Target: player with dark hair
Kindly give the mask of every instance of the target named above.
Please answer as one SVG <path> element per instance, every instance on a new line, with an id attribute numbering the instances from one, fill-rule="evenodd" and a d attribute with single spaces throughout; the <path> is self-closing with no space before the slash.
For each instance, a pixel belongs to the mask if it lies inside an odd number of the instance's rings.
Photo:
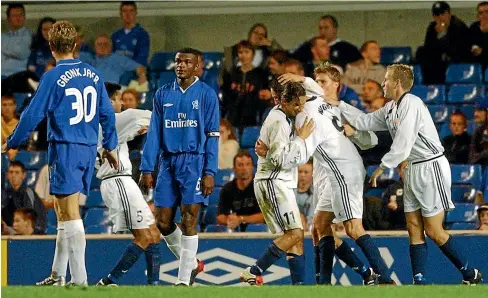
<path id="1" fill-rule="evenodd" d="M 49 149 L 48 154 L 48 162 L 50 170 L 50 194 L 55 195 L 55 203 L 58 220 L 58 233 L 56 243 L 56 251 L 53 264 L 53 274 L 42 282 L 43 285 L 63 284 L 66 270 L 66 259 L 68 259 L 72 278 L 71 285 L 87 285 L 87 277 L 85 262 L 85 250 L 86 244 L 84 227 L 79 210 L 79 201 L 88 195 L 96 158 L 99 127 L 99 122 L 102 126 L 104 154 L 114 168 L 118 167 L 117 156 L 114 150 L 117 145 L 117 136 L 115 128 L 115 116 L 103 82 L 96 69 L 73 57 L 76 44 L 77 33 L 73 25 L 66 21 L 60 21 L 55 23 L 49 32 L 49 43 L 53 56 L 57 62 L 57 66 L 42 77 L 36 93 L 28 107 L 23 112 L 16 128 L 2 148 L 2 153 L 11 148 L 18 148 L 28 137 L 40 121 L 47 116 Z"/>
<path id="2" fill-rule="evenodd" d="M 154 195 L 156 223 L 169 248 L 180 261 L 177 285 L 191 285 L 194 281 L 197 273 L 203 271 L 203 262 L 195 260 L 198 247 L 197 223 L 200 206 L 204 201 L 204 197 L 210 194 L 214 187 L 214 179 L 218 166 L 218 144 L 220 118 L 218 98 L 214 90 L 199 80 L 195 73 L 197 67 L 199 51 L 188 47 L 177 52 L 175 59 L 175 71 L 178 78 L 173 82 L 165 85 L 157 90 L 154 97 L 154 106 L 140 167 L 141 173 L 140 183 L 144 193 L 153 186 L 153 179 L 151 174 L 154 170 L 157 161 L 160 166 Z M 182 215 L 181 229 L 175 224 L 174 219 L 178 206 Z"/>

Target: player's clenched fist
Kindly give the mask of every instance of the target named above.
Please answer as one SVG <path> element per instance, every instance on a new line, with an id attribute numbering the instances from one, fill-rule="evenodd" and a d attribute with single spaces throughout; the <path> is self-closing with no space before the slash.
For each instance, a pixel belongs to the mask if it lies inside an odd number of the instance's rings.
<path id="1" fill-rule="evenodd" d="M 302 126 L 303 127 L 298 128 L 300 127 L 296 126 L 296 135 L 304 140 L 310 136 L 313 131 L 314 127 L 314 121 L 312 118 L 306 117 L 306 118 Z"/>
<path id="2" fill-rule="evenodd" d="M 255 151 L 257 155 L 264 158 L 266 156 L 268 149 L 268 148 L 262 141 L 258 139 L 256 143 L 255 144 Z"/>
<path id="3" fill-rule="evenodd" d="M 202 187 L 203 195 L 206 196 L 210 195 L 212 192 L 214 188 L 214 177 L 210 175 L 204 175 L 202 181 Z"/>
<path id="4" fill-rule="evenodd" d="M 153 178 L 151 173 L 142 173 L 140 176 L 139 182 L 139 186 L 144 195 L 148 195 L 149 191 L 149 189 L 152 189 L 153 187 Z"/>
<path id="5" fill-rule="evenodd" d="M 356 131 L 353 127 L 348 124 L 344 123 L 343 125 L 344 131 L 345 136 L 350 137 L 355 135 Z"/>

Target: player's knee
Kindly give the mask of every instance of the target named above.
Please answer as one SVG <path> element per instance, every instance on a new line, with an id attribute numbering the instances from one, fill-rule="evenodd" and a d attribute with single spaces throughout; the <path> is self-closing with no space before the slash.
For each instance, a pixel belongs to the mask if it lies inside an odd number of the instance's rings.
<path id="1" fill-rule="evenodd" d="M 174 231 L 175 225 L 174 223 L 169 222 L 159 219 L 156 221 L 157 227 L 162 235 L 166 236 L 170 234 Z"/>
<path id="2" fill-rule="evenodd" d="M 424 234 L 423 224 L 417 221 L 412 220 L 408 221 L 407 219 L 407 230 L 411 239 L 412 237 L 417 238 L 423 238 Z"/>
<path id="3" fill-rule="evenodd" d="M 357 239 L 366 233 L 365 232 L 365 231 L 360 220 L 356 219 L 352 219 L 344 223 L 346 234 L 353 239 Z"/>
<path id="4" fill-rule="evenodd" d="M 184 235 L 196 235 L 197 219 L 199 217 L 189 212 L 187 213 L 182 214 L 181 223 L 182 227 L 181 228 Z"/>
<path id="5" fill-rule="evenodd" d="M 150 233 L 148 229 L 147 231 L 141 231 L 136 237 L 133 242 L 140 247 L 145 250 L 152 242 L 152 238 Z"/>
<path id="6" fill-rule="evenodd" d="M 292 239 L 292 242 L 296 244 L 294 245 L 297 245 L 302 241 L 304 240 L 304 233 L 302 229 L 295 229 L 291 231 L 290 235 Z"/>
<path id="7" fill-rule="evenodd" d="M 157 227 L 153 225 L 150 228 L 150 232 L 152 240 L 152 243 L 159 243 L 161 239 L 161 234 Z"/>
<path id="8" fill-rule="evenodd" d="M 442 228 L 442 226 L 437 227 L 429 226 L 430 227 L 426 227 L 425 232 L 428 237 L 437 244 L 440 245 L 444 244 L 447 240 L 449 236 L 447 232 Z"/>

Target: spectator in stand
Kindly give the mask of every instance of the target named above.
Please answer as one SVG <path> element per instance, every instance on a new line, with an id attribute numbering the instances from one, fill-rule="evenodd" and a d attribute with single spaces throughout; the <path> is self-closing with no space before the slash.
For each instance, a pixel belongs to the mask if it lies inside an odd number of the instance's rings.
<path id="1" fill-rule="evenodd" d="M 343 70 L 340 66 L 336 65 L 333 65 L 339 72 L 341 76 L 341 81 L 339 87 L 338 96 L 339 100 L 345 101 L 346 102 L 356 107 L 360 106 L 360 100 L 359 96 L 354 90 L 343 83 L 342 84 L 342 79 L 344 74 Z"/>
<path id="2" fill-rule="evenodd" d="M 283 47 L 274 39 L 268 39 L 268 29 L 264 24 L 260 23 L 255 23 L 251 28 L 248 33 L 248 37 L 247 41 L 255 48 L 255 54 L 252 61 L 252 65 L 256 68 L 266 69 L 268 62 L 268 58 L 273 51 L 279 50 L 283 50 Z M 242 66 L 238 58 L 238 43 L 230 47 L 224 47 L 224 67 L 227 72 L 231 71 L 233 67 Z"/>
<path id="3" fill-rule="evenodd" d="M 109 37 L 104 34 L 100 34 L 95 41 L 95 49 L 96 57 L 91 57 L 80 55 L 81 60 L 92 65 L 99 71 L 105 82 L 119 83 L 120 80 L 123 74 L 128 71 L 136 71 L 138 76 L 139 81 L 141 84 L 147 82 L 146 73 L 146 69 L 144 66 L 129 58 L 116 53 L 112 53 L 112 43 Z"/>
<path id="4" fill-rule="evenodd" d="M 27 71 L 27 64 L 30 53 L 30 49 L 32 42 L 32 34 L 30 30 L 25 27 L 25 9 L 23 4 L 19 3 L 12 3 L 8 5 L 6 12 L 8 25 L 10 30 L 6 33 L 2 33 L 1 40 L 1 70 L 2 84 L 1 82 L 2 95 L 16 93 L 28 93 L 33 91 L 26 80 L 29 78 L 38 80 L 37 76 L 33 73 Z"/>
<path id="5" fill-rule="evenodd" d="M 6 189 L 2 190 L 2 221 L 4 221 L 7 226 L 12 227 L 15 210 L 22 208 L 30 208 L 34 210 L 37 216 L 34 232 L 36 234 L 43 234 L 46 228 L 46 224 L 47 222 L 45 210 L 42 202 L 33 190 L 23 185 L 26 175 L 25 165 L 18 161 L 11 161 L 7 171 L 7 178 L 9 185 Z"/>
<path id="6" fill-rule="evenodd" d="M 40 78 L 44 74 L 46 66 L 50 61 L 54 59 L 51 53 L 51 50 L 48 41 L 48 33 L 52 26 L 55 22 L 57 21 L 50 17 L 44 17 L 39 23 L 36 34 L 33 38 L 31 48 L 31 52 L 29 57 L 27 66 L 28 70 L 35 73 Z M 33 89 L 37 89 L 37 87 Z"/>
<path id="7" fill-rule="evenodd" d="M 330 59 L 343 68 L 349 63 L 356 61 L 362 58 L 357 48 L 352 44 L 342 40 L 337 37 L 338 25 L 337 19 L 331 15 L 325 15 L 320 18 L 318 25 L 319 29 L 318 36 L 326 39 L 330 48 Z M 299 46 L 292 56 L 304 63 L 311 61 L 313 58 L 311 52 L 311 45 L 312 39 Z"/>
<path id="8" fill-rule="evenodd" d="M 457 63 L 470 62 L 472 58 L 470 32 L 465 23 L 454 15 L 452 15 L 449 4 L 443 1 L 438 1 L 433 4 L 432 9 L 433 20 L 428 27 L 423 47 L 419 47 L 416 56 L 422 68 L 424 84 L 443 84 L 445 80 L 445 73 L 449 63 Z"/>
<path id="9" fill-rule="evenodd" d="M 305 72 L 307 76 L 312 77 L 315 68 L 330 59 L 330 48 L 326 38 L 321 36 L 312 38 L 310 43 L 311 47 L 310 49 L 312 54 L 312 60 L 305 62 L 304 63 Z M 330 61 L 333 63 L 335 61 Z"/>
<path id="10" fill-rule="evenodd" d="M 377 197 L 371 196 L 363 196 L 363 218 L 362 220 L 363 226 L 366 231 L 383 230 L 388 230 L 390 226 L 389 222 L 385 219 L 384 214 L 384 204 L 382 199 Z"/>
<path id="11" fill-rule="evenodd" d="M 385 105 L 388 100 L 386 98 L 382 97 L 379 97 L 366 104 L 366 112 L 369 113 L 376 111 L 380 109 Z"/>
<path id="12" fill-rule="evenodd" d="M 407 164 L 406 160 L 397 167 L 397 170 L 400 176 L 400 180 L 388 186 L 385 192 L 386 199 L 384 209 L 384 218 L 389 224 L 387 229 L 398 230 L 406 230 L 406 222 L 404 210 L 404 202 L 403 198 L 404 192 L 404 171 Z"/>
<path id="13" fill-rule="evenodd" d="M 474 61 L 481 64 L 484 68 L 488 66 L 488 1 L 484 1 L 477 4 L 477 15 L 478 21 L 473 23 L 470 27 L 472 37 L 472 41 L 471 52 L 474 57 Z"/>
<path id="14" fill-rule="evenodd" d="M 444 153 L 449 162 L 453 164 L 464 164 L 468 163 L 469 159 L 469 153 L 471 141 L 471 136 L 466 132 L 467 126 L 467 118 L 461 111 L 457 111 L 451 114 L 450 119 L 449 127 L 452 134 L 443 138 L 442 143 L 445 150 Z"/>
<path id="15" fill-rule="evenodd" d="M 364 103 L 364 105 L 373 103 L 372 102 L 372 101 L 378 98 L 383 96 L 383 91 L 380 83 L 376 81 L 372 80 L 367 80 L 365 84 L 363 86 L 362 91 L 363 91 L 361 95 L 362 103 Z"/>
<path id="16" fill-rule="evenodd" d="M 47 164 L 43 166 L 39 172 L 38 178 L 36 182 L 35 189 L 34 189 L 37 195 L 41 200 L 44 206 L 44 209 L 47 210 L 54 208 L 54 201 L 55 197 L 50 194 L 49 169 L 49 168 Z"/>
<path id="17" fill-rule="evenodd" d="M 16 113 L 17 106 L 14 97 L 11 95 L 2 95 L 1 100 L 1 114 L 2 118 L 1 123 L 1 140 L 2 144 L 4 144 L 17 125 L 18 119 Z M 13 160 L 17 152 L 17 149 L 12 149 L 8 151 L 9 159 Z"/>
<path id="18" fill-rule="evenodd" d="M 35 231 L 35 225 L 37 218 L 37 216 L 34 210 L 30 208 L 21 208 L 14 211 L 14 215 L 13 228 L 16 235 L 33 235 Z"/>
<path id="19" fill-rule="evenodd" d="M 312 161 L 310 161 L 298 167 L 298 184 L 296 189 L 294 189 L 297 203 L 300 213 L 302 224 L 305 231 L 309 231 L 311 226 L 313 222 L 313 218 L 315 209 L 313 205 L 313 189 L 312 184 L 313 170 L 313 166 Z"/>
<path id="20" fill-rule="evenodd" d="M 123 103 L 122 108 L 122 110 L 130 109 L 137 109 L 137 107 L 139 103 L 139 95 L 137 91 L 133 89 L 129 88 L 125 90 L 124 90 L 121 95 L 121 99 Z"/>
<path id="21" fill-rule="evenodd" d="M 296 74 L 301 76 L 305 76 L 304 68 L 303 67 L 300 61 L 295 59 L 288 59 L 285 63 L 285 72 L 287 73 L 291 73 Z"/>
<path id="22" fill-rule="evenodd" d="M 232 230 L 239 227 L 241 232 L 245 231 L 248 224 L 257 224 L 264 223 L 264 217 L 257 202 L 254 190 L 253 179 L 253 165 L 252 158 L 248 151 L 242 150 L 234 157 L 234 169 L 236 176 L 233 180 L 224 185 L 220 194 L 220 199 L 218 207 L 217 223 L 221 225 L 225 225 Z"/>
<path id="23" fill-rule="evenodd" d="M 477 210 L 479 225 L 478 230 L 481 230 L 488 231 L 488 204 L 484 203 L 486 204 L 481 205 Z"/>
<path id="24" fill-rule="evenodd" d="M 260 92 L 264 89 L 268 89 L 267 84 L 266 74 L 264 70 L 260 68 L 255 68 L 252 64 L 254 53 L 254 47 L 248 41 L 244 40 L 238 44 L 238 56 L 241 66 L 235 68 L 229 73 L 224 74 L 222 90 L 223 94 L 222 113 L 231 122 L 233 126 L 238 128 L 240 135 L 244 128 L 250 126 L 255 126 L 263 113 L 266 103 L 260 96 Z M 272 60 L 270 58 L 270 67 Z"/>
<path id="25" fill-rule="evenodd" d="M 79 26 L 75 26 L 75 28 L 77 32 L 77 40 L 76 44 L 75 57 L 77 57 L 83 54 L 86 54 L 94 56 L 95 52 L 92 47 L 85 43 L 84 39 L 85 31 L 83 27 Z"/>
<path id="26" fill-rule="evenodd" d="M 219 164 L 218 169 L 232 169 L 234 166 L 234 158 L 240 150 L 238 141 L 237 143 L 237 138 L 232 127 L 230 122 L 225 119 L 220 119 L 220 127 L 219 150 Z"/>
<path id="27" fill-rule="evenodd" d="M 488 102 L 483 98 L 481 98 L 476 101 L 475 107 L 474 120 L 478 126 L 473 135 L 471 141 L 469 159 L 469 163 L 474 164 L 480 164 L 484 167 L 488 162 L 488 110 Z"/>
<path id="28" fill-rule="evenodd" d="M 383 82 L 386 72 L 386 68 L 380 64 L 381 49 L 377 41 L 372 40 L 364 43 L 361 47 L 360 51 L 363 59 L 357 61 L 348 65 L 344 77 L 344 84 L 350 87 L 357 92 L 361 94 L 363 85 L 365 84 L 367 80 L 373 80 L 379 83 Z"/>
<path id="29" fill-rule="evenodd" d="M 278 77 L 283 74 L 285 73 L 285 71 L 286 63 L 289 58 L 287 52 L 282 50 L 276 50 L 270 54 L 269 59 L 268 66 L 270 74 L 274 77 Z"/>
<path id="30" fill-rule="evenodd" d="M 113 46 L 113 52 L 131 59 L 141 65 L 146 66 L 148 61 L 150 42 L 150 37 L 146 30 L 143 29 L 140 24 L 136 23 L 137 7 L 135 1 L 122 1 L 120 7 L 120 16 L 125 26 L 112 34 L 111 38 Z"/>

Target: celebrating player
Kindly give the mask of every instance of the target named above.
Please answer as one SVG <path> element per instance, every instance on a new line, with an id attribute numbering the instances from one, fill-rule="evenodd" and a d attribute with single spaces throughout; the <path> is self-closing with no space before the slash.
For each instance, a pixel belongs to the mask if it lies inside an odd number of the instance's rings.
<path id="1" fill-rule="evenodd" d="M 446 158 L 443 154 L 444 149 L 441 143 L 434 123 L 427 108 L 420 98 L 407 92 L 413 87 L 413 73 L 409 65 L 396 64 L 388 66 L 382 86 L 386 97 L 393 99 L 381 109 L 372 113 L 366 114 L 347 104 L 336 100 L 328 100 L 330 104 L 337 105 L 347 120 L 358 130 L 388 130 L 393 138 L 393 143 L 389 152 L 383 157 L 380 167 L 376 169 L 371 178 L 372 184 L 376 187 L 376 180 L 387 168 L 395 168 L 404 160 L 408 161 L 405 171 L 404 206 L 410 242 L 410 252 L 414 284 L 426 284 L 427 245 L 425 239 L 425 234 L 435 242 L 441 250 L 463 275 L 463 284 L 476 284 L 481 281 L 482 275 L 480 271 L 468 265 L 466 251 L 461 250 L 459 244 L 443 229 L 443 222 L 445 211 L 454 208 L 451 198 L 451 179 L 450 166 Z"/>
<path id="2" fill-rule="evenodd" d="M 51 276 L 39 284 L 64 284 L 67 263 L 68 259 L 72 279 L 70 285 L 87 285 L 87 277 L 85 262 L 85 250 L 86 244 L 84 227 L 79 212 L 79 200 L 84 198 L 88 194 L 93 173 L 97 151 L 99 122 L 102 126 L 104 155 L 108 160 L 110 165 L 116 169 L 118 165 L 116 152 L 112 151 L 117 145 L 117 136 L 115 128 L 115 116 L 102 79 L 94 68 L 72 57 L 76 46 L 77 33 L 73 25 L 66 21 L 60 21 L 55 23 L 49 32 L 49 43 L 52 54 L 57 62 L 56 67 L 45 74 L 41 79 L 39 87 L 30 104 L 23 113 L 15 130 L 2 147 L 2 153 L 11 148 L 18 148 L 27 138 L 40 121 L 47 115 L 48 119 L 48 138 L 49 142 L 48 161 L 50 172 L 50 193 L 55 196 L 56 213 L 58 218 L 58 230 L 56 242 L 56 249 Z"/>
<path id="3" fill-rule="evenodd" d="M 106 162 L 99 160 L 97 164 L 98 172 L 96 177 L 102 180 L 100 190 L 105 204 L 109 209 L 109 216 L 114 225 L 114 232 L 130 230 L 134 236 L 134 240 L 127 247 L 123 255 L 111 272 L 96 284 L 102 286 L 111 286 L 116 285 L 118 281 L 139 259 L 140 255 L 144 253 L 146 259 L 148 284 L 154 285 L 159 283 L 159 262 L 160 252 L 159 248 L 160 234 L 156 226 L 154 217 L 137 184 L 132 178 L 132 169 L 127 142 L 132 140 L 135 136 L 147 133 L 151 112 L 146 110 L 130 109 L 121 112 L 122 106 L 120 85 L 111 83 L 105 83 L 116 114 L 115 118 L 119 144 L 118 150 L 119 160 L 119 169 L 115 170 Z M 98 152 L 102 154 L 101 141 L 100 135 Z"/>
<path id="4" fill-rule="evenodd" d="M 313 121 L 308 121 L 296 131 L 297 136 L 293 141 L 290 139 L 294 132 L 292 119 L 302 110 L 306 99 L 305 91 L 301 85 L 296 83 L 291 83 L 285 86 L 278 105 L 273 108 L 268 115 L 260 131 L 259 141 L 264 143 L 269 150 L 266 158 L 259 157 L 257 170 L 254 181 L 254 187 L 257 200 L 268 227 L 272 233 L 285 233 L 276 239 L 275 239 L 253 266 L 247 268 L 240 274 L 241 281 L 254 285 L 263 285 L 262 273 L 286 253 L 293 255 L 293 261 L 289 262 L 292 275 L 292 282 L 296 284 L 303 283 L 304 273 L 298 274 L 292 274 L 304 268 L 303 241 L 303 228 L 295 196 L 293 189 L 297 187 L 297 171 L 299 156 L 298 144 L 308 137 L 313 129 Z"/>
<path id="5" fill-rule="evenodd" d="M 214 188 L 214 178 L 218 164 L 218 143 L 220 118 L 218 99 L 215 91 L 195 77 L 195 70 L 198 66 L 197 56 L 200 52 L 189 47 L 177 52 L 175 59 L 175 68 L 177 80 L 158 89 L 154 97 L 154 106 L 141 163 L 141 187 L 145 193 L 153 185 L 152 174 L 159 155 L 159 171 L 154 196 L 156 223 L 170 249 L 180 261 L 177 285 L 191 285 L 197 273 L 203 270 L 203 263 L 195 259 L 198 247 L 197 222 L 200 206 Z M 181 209 L 182 218 L 181 229 L 175 224 L 174 219 L 177 206 Z"/>

